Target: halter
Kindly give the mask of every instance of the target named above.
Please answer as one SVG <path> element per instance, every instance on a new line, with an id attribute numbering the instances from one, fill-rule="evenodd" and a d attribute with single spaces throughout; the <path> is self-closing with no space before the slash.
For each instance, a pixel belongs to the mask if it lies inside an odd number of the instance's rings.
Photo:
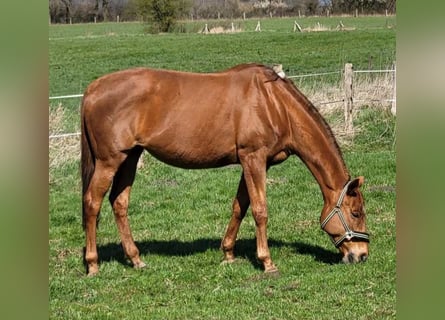
<path id="1" fill-rule="evenodd" d="M 352 231 L 347 224 L 343 213 L 340 207 L 343 201 L 347 191 L 349 184 L 350 186 L 351 180 L 345 186 L 342 191 L 336 205 L 326 217 L 321 224 L 321 229 L 322 227 L 323 231 L 326 225 L 332 218 L 336 214 L 337 214 L 345 230 L 345 234 L 336 241 L 335 242 L 334 237 L 330 236 L 333 243 L 337 248 L 346 240 L 350 240 L 354 238 L 358 238 L 365 241 L 369 241 L 369 234 L 367 233 Z"/>

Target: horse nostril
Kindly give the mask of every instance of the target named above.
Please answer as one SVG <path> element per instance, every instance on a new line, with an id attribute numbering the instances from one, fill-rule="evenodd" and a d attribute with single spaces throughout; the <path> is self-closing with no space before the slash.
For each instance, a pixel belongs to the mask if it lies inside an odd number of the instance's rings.
<path id="1" fill-rule="evenodd" d="M 365 262 L 367 260 L 368 256 L 368 255 L 364 253 L 365 254 L 360 255 L 360 260 L 361 262 Z"/>
<path id="2" fill-rule="evenodd" d="M 347 257 L 349 262 L 350 263 L 354 263 L 354 254 L 353 253 L 349 253 Z"/>

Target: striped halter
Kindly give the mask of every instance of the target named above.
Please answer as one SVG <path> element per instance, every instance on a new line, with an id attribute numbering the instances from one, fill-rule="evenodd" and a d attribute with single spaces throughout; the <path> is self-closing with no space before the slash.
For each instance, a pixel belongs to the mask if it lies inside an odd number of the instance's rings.
<path id="1" fill-rule="evenodd" d="M 335 240 L 333 236 L 330 235 L 331 239 L 333 243 L 337 248 L 346 240 L 348 241 L 354 238 L 362 239 L 364 241 L 369 241 L 369 234 L 367 233 L 359 232 L 351 230 L 346 222 L 344 215 L 340 207 L 343 201 L 351 181 L 349 181 L 345 186 L 342 191 L 336 205 L 330 212 L 321 224 L 321 228 L 324 230 L 325 227 L 335 214 L 337 214 L 345 230 L 345 232 L 339 239 Z"/>

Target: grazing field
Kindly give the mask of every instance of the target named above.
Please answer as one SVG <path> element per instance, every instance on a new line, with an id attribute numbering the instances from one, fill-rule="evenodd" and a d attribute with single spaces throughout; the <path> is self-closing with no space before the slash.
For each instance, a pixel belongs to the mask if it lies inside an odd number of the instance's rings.
<path id="1" fill-rule="evenodd" d="M 103 203 L 98 234 L 100 273 L 97 277 L 87 278 L 82 262 L 84 235 L 81 225 L 81 206 L 79 164 L 75 158 L 50 167 L 49 257 L 50 319 L 288 319 L 394 319 L 396 315 L 395 186 L 396 167 L 395 142 L 395 119 L 388 112 L 366 106 L 357 110 L 355 119 L 356 135 L 341 139 L 345 160 L 353 176 L 364 175 L 366 180 L 363 190 L 371 238 L 369 259 L 365 264 L 351 265 L 338 264 L 340 257 L 327 236 L 320 228 L 318 220 L 322 206 L 322 197 L 316 181 L 296 156 L 268 171 L 269 241 L 272 257 L 280 270 L 279 277 L 265 276 L 255 257 L 254 219 L 248 214 L 241 226 L 236 248 L 238 263 L 220 266 L 222 256 L 219 245 L 230 217 L 232 199 L 235 194 L 240 174 L 239 166 L 207 170 L 182 170 L 165 165 L 148 155 L 144 155 L 144 165 L 138 172 L 130 202 L 130 223 L 147 269 L 133 270 L 124 257 L 113 216 L 108 201 Z M 340 70 L 347 61 L 359 68 L 387 68 L 395 58 L 395 17 L 339 18 L 299 18 L 298 23 L 304 28 L 321 23 L 333 31 L 298 33 L 292 33 L 293 19 L 261 19 L 262 33 L 252 32 L 258 20 L 237 21 L 244 31 L 231 34 L 203 35 L 196 32 L 201 22 L 186 25 L 188 33 L 149 35 L 144 33 L 144 26 L 136 23 L 49 26 L 49 96 L 82 93 L 89 82 L 105 73 L 134 66 L 143 66 L 205 72 L 223 69 L 243 62 L 282 63 L 287 75 Z M 58 124 L 57 132 L 75 132 L 79 130 L 79 98 L 50 102 L 50 112 Z M 326 114 L 329 124 L 337 123 L 342 116 L 341 111 Z M 351 31 L 334 31 L 340 20 Z M 328 77 L 318 84 L 321 88 L 337 80 Z M 315 84 L 302 82 L 298 86 L 312 88 Z"/>

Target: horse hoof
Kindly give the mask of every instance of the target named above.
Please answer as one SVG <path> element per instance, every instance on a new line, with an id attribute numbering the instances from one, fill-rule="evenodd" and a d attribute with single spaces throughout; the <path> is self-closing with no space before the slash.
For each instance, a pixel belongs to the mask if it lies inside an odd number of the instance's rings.
<path id="1" fill-rule="evenodd" d="M 93 277 L 97 275 L 98 274 L 98 270 L 94 271 L 88 271 L 87 277 Z"/>
<path id="2" fill-rule="evenodd" d="M 92 277 L 98 274 L 99 270 L 98 266 L 96 265 L 92 265 L 88 267 L 87 277 L 88 275 L 88 277 Z"/>
<path id="3" fill-rule="evenodd" d="M 279 272 L 278 268 L 274 265 L 271 266 L 264 269 L 266 270 L 264 272 L 268 274 L 279 274 Z"/>
<path id="4" fill-rule="evenodd" d="M 144 262 L 140 261 L 140 262 L 134 264 L 134 268 L 137 269 L 142 269 L 146 267 L 147 266 Z"/>
<path id="5" fill-rule="evenodd" d="M 221 265 L 233 264 L 236 260 L 237 259 L 232 258 L 234 259 L 224 259 L 221 263 Z"/>
<path id="6" fill-rule="evenodd" d="M 276 267 L 274 270 L 266 271 L 263 273 L 268 277 L 272 278 L 276 278 L 280 277 L 280 273 L 278 269 Z"/>

